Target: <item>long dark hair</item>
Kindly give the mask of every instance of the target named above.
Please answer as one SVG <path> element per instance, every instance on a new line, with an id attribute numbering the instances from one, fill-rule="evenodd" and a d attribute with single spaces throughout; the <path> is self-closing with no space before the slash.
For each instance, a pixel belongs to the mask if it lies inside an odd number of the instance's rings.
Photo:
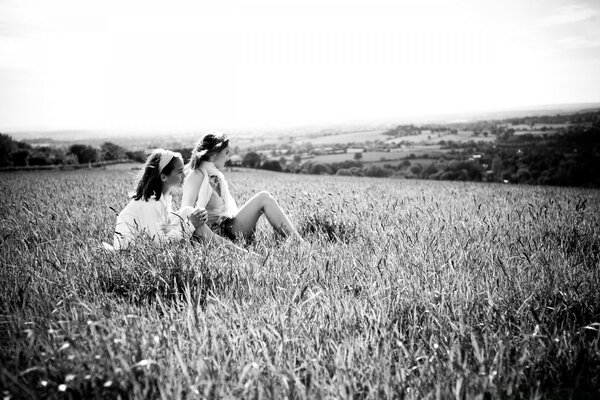
<path id="1" fill-rule="evenodd" d="M 196 145 L 192 152 L 190 161 L 186 166 L 186 170 L 195 170 L 199 168 L 201 163 L 208 160 L 210 156 L 227 148 L 229 144 L 229 138 L 224 134 L 219 135 L 213 134 L 206 134 Z"/>
<path id="2" fill-rule="evenodd" d="M 164 154 L 162 150 L 156 150 L 151 153 L 147 159 L 143 173 L 138 183 L 136 191 L 132 195 L 132 199 L 137 200 L 143 199 L 145 201 L 154 196 L 158 201 L 162 195 L 163 183 L 160 176 L 161 174 L 170 175 L 174 168 L 177 158 L 183 162 L 181 154 L 175 152 L 173 157 L 161 172 L 159 169 L 161 154 Z"/>

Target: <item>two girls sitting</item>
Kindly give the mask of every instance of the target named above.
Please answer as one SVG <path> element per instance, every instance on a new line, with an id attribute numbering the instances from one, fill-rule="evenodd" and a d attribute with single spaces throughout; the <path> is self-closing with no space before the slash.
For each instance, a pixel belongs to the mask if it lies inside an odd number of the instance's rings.
<path id="1" fill-rule="evenodd" d="M 252 197 L 239 210 L 229 190 L 227 182 L 221 171 L 228 157 L 229 151 L 229 138 L 210 134 L 205 136 L 194 149 L 185 175 L 182 154 L 160 149 L 155 150 L 147 159 L 143 173 L 132 199 L 118 216 L 114 239 L 114 249 L 126 249 L 141 234 L 146 234 L 156 242 L 189 239 L 193 236 L 201 240 L 210 240 L 219 242 L 240 250 L 234 243 L 238 239 L 252 239 L 260 216 L 264 214 L 277 233 L 285 236 L 292 237 L 299 241 L 303 240 L 293 226 L 274 198 L 268 192 L 261 192 Z M 174 212 L 171 192 L 183 184 L 182 208 Z"/>

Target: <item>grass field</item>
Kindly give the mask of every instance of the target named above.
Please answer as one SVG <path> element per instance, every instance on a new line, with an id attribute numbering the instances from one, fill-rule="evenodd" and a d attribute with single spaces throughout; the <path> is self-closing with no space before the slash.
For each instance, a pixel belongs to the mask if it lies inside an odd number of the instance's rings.
<path id="1" fill-rule="evenodd" d="M 440 141 L 465 143 L 470 141 L 481 142 L 495 142 L 496 137 L 492 135 L 484 136 L 482 135 L 475 137 L 472 131 L 464 131 L 460 130 L 455 134 L 448 133 L 439 135 L 438 133 L 422 133 L 418 135 L 406 136 L 387 140 L 388 143 L 401 143 L 401 142 L 425 145 L 434 145 L 439 144 Z"/>
<path id="2" fill-rule="evenodd" d="M 598 398 L 600 391 L 600 191 L 455 182 L 380 179 L 239 172 L 228 174 L 232 191 L 240 203 L 259 190 L 269 190 L 287 211 L 310 244 L 298 247 L 277 240 L 262 223 L 256 244 L 252 248 L 259 256 L 237 256 L 222 249 L 189 242 L 158 246 L 147 243 L 117 256 L 101 251 L 100 242 L 111 240 L 116 214 L 126 203 L 136 179 L 134 172 L 118 170 L 1 173 L 0 335 L 0 386 L 3 398 L 408 398 Z"/>
<path id="3" fill-rule="evenodd" d="M 353 143 L 361 143 L 369 141 L 383 140 L 384 141 L 390 137 L 383 135 L 384 130 L 380 129 L 378 130 L 374 130 L 355 132 L 347 132 L 325 136 L 316 137 L 298 138 L 299 142 L 307 141 L 312 143 L 313 146 L 323 146 L 336 144 Z"/>
<path id="4" fill-rule="evenodd" d="M 381 163 L 397 164 L 408 158 L 411 154 L 417 157 L 425 155 L 429 157 L 440 157 L 449 150 L 440 148 L 442 147 L 438 145 L 431 145 L 429 146 L 422 146 L 408 147 L 399 151 L 386 152 L 380 151 L 372 151 L 361 153 L 360 161 L 364 163 L 378 163 L 384 159 L 386 160 Z M 344 153 L 342 154 L 336 154 L 318 155 L 309 159 L 313 162 L 332 163 L 354 160 L 355 153 Z M 408 161 L 413 161 L 413 158 Z"/>

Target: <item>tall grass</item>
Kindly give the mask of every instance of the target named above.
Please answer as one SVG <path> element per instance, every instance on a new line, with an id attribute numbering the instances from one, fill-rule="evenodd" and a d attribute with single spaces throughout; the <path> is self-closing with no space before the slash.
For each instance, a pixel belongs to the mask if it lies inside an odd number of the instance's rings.
<path id="1" fill-rule="evenodd" d="M 269 189 L 309 241 L 305 247 L 278 241 L 263 222 L 253 249 L 260 257 L 238 256 L 220 248 L 191 243 L 158 246 L 148 242 L 118 256 L 102 251 L 101 241 L 111 241 L 116 214 L 127 202 L 125 195 L 134 185 L 135 177 L 120 171 L 72 171 L 1 174 L 0 281 L 0 384 L 4 398 L 217 398 L 221 397 L 312 398 L 596 398 L 600 393 L 600 191 L 468 183 L 309 176 L 242 172 L 230 174 L 231 189 L 241 203 L 258 190 Z"/>

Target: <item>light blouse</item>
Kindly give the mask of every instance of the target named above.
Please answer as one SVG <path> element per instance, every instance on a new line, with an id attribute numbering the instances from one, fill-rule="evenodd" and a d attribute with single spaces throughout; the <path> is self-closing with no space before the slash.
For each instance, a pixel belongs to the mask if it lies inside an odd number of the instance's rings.
<path id="1" fill-rule="evenodd" d="M 133 241 L 138 236 L 143 234 L 147 235 L 157 243 L 168 241 L 190 238 L 196 229 L 188 218 L 193 210 L 193 207 L 183 207 L 175 213 L 172 208 L 172 197 L 169 193 L 161 196 L 159 200 L 154 197 L 150 198 L 146 201 L 142 199 L 138 200 L 131 200 L 123 210 L 118 214 L 114 238 L 114 249 L 126 249 Z"/>
<path id="2" fill-rule="evenodd" d="M 219 181 L 214 176 L 210 176 L 204 168 L 200 168 L 190 172 L 186 179 L 184 186 L 182 204 L 185 206 L 194 206 L 198 208 L 205 208 L 207 211 L 207 219 L 206 224 L 209 228 L 213 229 L 227 218 L 232 218 L 236 214 L 229 212 L 220 189 Z"/>

